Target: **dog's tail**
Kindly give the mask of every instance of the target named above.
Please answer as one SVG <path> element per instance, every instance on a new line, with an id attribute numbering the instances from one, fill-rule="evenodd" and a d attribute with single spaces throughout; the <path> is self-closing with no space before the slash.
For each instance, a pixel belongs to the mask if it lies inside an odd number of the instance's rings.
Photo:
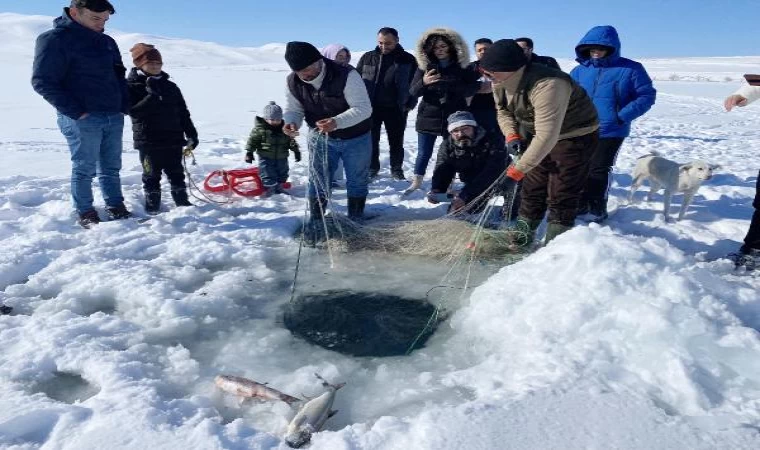
<path id="1" fill-rule="evenodd" d="M 659 157 L 663 156 L 658 152 L 653 150 L 651 150 L 646 154 L 641 156 L 637 159 L 640 159 L 651 156 L 655 156 Z"/>

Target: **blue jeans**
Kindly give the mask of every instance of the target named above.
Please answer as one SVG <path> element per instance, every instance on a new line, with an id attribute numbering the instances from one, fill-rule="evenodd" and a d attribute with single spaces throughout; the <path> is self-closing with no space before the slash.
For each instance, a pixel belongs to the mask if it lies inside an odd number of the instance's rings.
<path id="1" fill-rule="evenodd" d="M 368 132 L 358 137 L 350 139 L 335 139 L 310 129 L 308 135 L 308 147 L 310 152 L 309 171 L 309 186 L 308 197 L 313 198 L 317 197 L 325 198 L 329 195 L 331 182 L 339 161 L 342 160 L 345 172 L 347 197 L 366 197 L 368 193 L 368 187 L 369 169 L 372 151 L 371 146 L 371 133 Z"/>
<path id="2" fill-rule="evenodd" d="M 438 135 L 426 133 L 418 133 L 418 145 L 414 171 L 414 174 L 424 176 L 430 159 L 431 159 L 434 149 L 436 140 Z"/>
<path id="3" fill-rule="evenodd" d="M 263 183 L 265 187 L 272 187 L 287 181 L 289 174 L 289 170 L 288 159 L 285 158 L 281 159 L 266 158 L 260 156 L 258 168 Z"/>
<path id="4" fill-rule="evenodd" d="M 100 187 L 106 206 L 113 207 L 123 204 L 124 199 L 122 193 L 119 173 L 122 166 L 122 142 L 124 123 L 124 116 L 120 113 L 92 113 L 83 119 L 75 120 L 58 113 L 58 125 L 68 144 L 72 160 L 71 191 L 75 208 L 80 214 L 93 210 L 92 180 L 97 175 L 100 183 Z"/>

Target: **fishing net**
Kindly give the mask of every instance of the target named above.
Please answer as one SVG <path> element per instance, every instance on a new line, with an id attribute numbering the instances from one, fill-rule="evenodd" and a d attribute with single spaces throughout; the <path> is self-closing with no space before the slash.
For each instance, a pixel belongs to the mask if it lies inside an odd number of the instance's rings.
<path id="1" fill-rule="evenodd" d="M 349 252 L 367 250 L 430 257 L 450 263 L 463 258 L 496 260 L 503 258 L 510 260 L 518 253 L 524 252 L 532 240 L 531 231 L 513 223 L 513 206 L 518 186 L 509 182 L 503 174 L 497 179 L 479 196 L 457 211 L 450 211 L 440 219 L 388 222 L 358 223 L 341 214 L 335 214 L 339 210 L 327 193 L 330 179 L 328 159 L 324 157 L 310 157 L 310 192 L 327 199 L 315 218 L 304 222 L 304 228 L 297 233 L 306 237 L 309 245 L 317 245 L 328 248 L 331 253 L 345 251 Z M 309 137 L 315 155 L 326 154 L 327 138 L 317 133 L 312 133 Z"/>
<path id="2" fill-rule="evenodd" d="M 390 356 L 403 355 L 412 350 L 423 347 L 428 338 L 432 335 L 439 321 L 436 306 L 424 300 L 418 300 L 377 293 L 345 290 L 347 291 L 331 291 L 299 296 L 287 305 L 284 314 L 284 325 L 294 334 L 313 344 L 342 353 L 357 356 Z"/>
<path id="3" fill-rule="evenodd" d="M 478 276 L 490 275 L 504 265 L 517 261 L 525 254 L 532 240 L 531 231 L 512 224 L 512 205 L 517 189 L 517 185 L 506 185 L 504 175 L 496 180 L 485 192 L 457 211 L 450 211 L 439 219 L 394 221 L 389 217 L 379 217 L 369 221 L 354 221 L 347 217 L 328 193 L 331 176 L 326 155 L 326 139 L 324 135 L 310 134 L 310 197 L 323 196 L 326 202 L 313 204 L 297 234 L 301 243 L 290 302 L 285 311 L 284 324 L 293 334 L 322 347 L 356 356 L 388 356 L 406 354 L 424 345 L 441 320 L 466 298 Z M 425 300 L 409 300 L 420 296 L 401 297 L 387 294 L 413 291 L 417 285 L 425 285 Z M 371 267 L 381 260 L 397 261 L 393 258 L 415 260 L 414 265 L 398 262 L 389 268 Z M 299 271 L 303 265 L 302 282 L 314 293 L 296 295 Z M 385 278 L 388 273 L 407 278 L 393 285 L 385 280 L 378 285 L 373 278 Z M 304 247 L 317 247 L 327 252 L 303 252 Z M 371 255 L 362 261 L 357 255 Z M 329 286 L 320 293 L 319 286 Z M 429 296 L 435 289 L 437 298 Z"/>

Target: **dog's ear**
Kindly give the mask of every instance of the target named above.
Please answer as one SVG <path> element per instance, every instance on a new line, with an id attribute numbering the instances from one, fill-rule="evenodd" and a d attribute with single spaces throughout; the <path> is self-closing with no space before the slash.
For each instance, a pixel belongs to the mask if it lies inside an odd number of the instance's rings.
<path id="1" fill-rule="evenodd" d="M 688 164 L 684 164 L 679 167 L 679 171 L 684 172 L 688 172 L 693 167 L 691 163 L 686 163 Z"/>

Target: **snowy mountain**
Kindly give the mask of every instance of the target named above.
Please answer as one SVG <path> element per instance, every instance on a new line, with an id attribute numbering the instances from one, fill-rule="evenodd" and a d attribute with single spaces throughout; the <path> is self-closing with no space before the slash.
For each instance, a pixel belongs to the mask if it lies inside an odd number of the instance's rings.
<path id="1" fill-rule="evenodd" d="M 315 396 L 322 391 L 313 373 L 348 384 L 338 392 L 335 407 L 339 411 L 311 441 L 315 449 L 565 449 L 569 448 L 754 449 L 760 438 L 760 278 L 734 269 L 723 256 L 737 248 L 749 225 L 760 151 L 760 106 L 754 105 L 726 114 L 721 100 L 740 86 L 740 74 L 760 71 L 760 57 L 647 59 L 643 62 L 657 80 L 658 104 L 635 124 L 617 162 L 609 207 L 615 211 L 606 225 L 580 225 L 517 264 L 494 268 L 485 264 L 472 267 L 474 288 L 439 301 L 451 313 L 424 347 L 404 357 L 355 358 L 308 344 L 285 329 L 281 319 L 298 263 L 297 294 L 348 288 L 420 298 L 446 278 L 446 264 L 391 255 L 300 250 L 292 236 L 305 214 L 306 164 L 291 163 L 292 196 L 278 195 L 175 210 L 164 197 L 164 212 L 144 223 L 133 220 L 104 223 L 87 232 L 78 227 L 71 212 L 68 151 L 51 108 L 32 91 L 29 80 L 34 38 L 50 26 L 51 17 L 0 14 L 0 53 L 6 85 L 0 103 L 0 303 L 14 307 L 13 315 L 0 317 L 0 448 L 56 448 L 65 449 L 288 448 L 281 438 L 293 413 L 284 403 L 237 403 L 214 388 L 213 377 L 222 373 L 249 377 L 293 394 Z M 188 166 L 196 184 L 214 169 L 243 167 L 243 148 L 256 113 L 271 99 L 282 103 L 286 72 L 281 44 L 239 49 L 208 43 L 113 31 L 127 62 L 129 47 L 139 41 L 155 43 L 165 56 L 166 68 L 183 90 L 201 137 L 197 166 Z M 662 216 L 662 196 L 630 206 L 625 201 L 636 158 L 653 150 L 677 161 L 703 159 L 723 166 L 701 189 L 684 221 L 667 223 Z M 382 139 L 380 179 L 372 183 L 367 209 L 386 219 L 431 219 L 444 215 L 444 207 L 427 204 L 421 192 L 402 198 L 405 182 L 393 181 L 388 173 L 387 142 Z M 127 124 L 122 182 L 128 208 L 144 217 L 140 165 Z M 405 139 L 407 174 L 411 168 L 416 146 L 412 112 Z M 335 200 L 345 209 L 345 191 L 337 190 Z"/>

